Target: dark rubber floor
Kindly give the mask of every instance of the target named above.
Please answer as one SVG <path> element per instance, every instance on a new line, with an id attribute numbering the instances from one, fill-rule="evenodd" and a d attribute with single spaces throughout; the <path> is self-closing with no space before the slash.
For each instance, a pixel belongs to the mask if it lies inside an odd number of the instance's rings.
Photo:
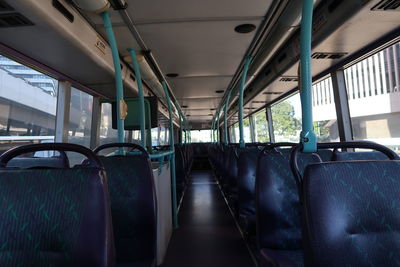
<path id="1" fill-rule="evenodd" d="M 179 214 L 179 229 L 175 230 L 171 240 L 169 246 L 163 267 L 226 267 L 240 267 L 255 266 L 243 240 L 238 230 L 216 182 L 210 172 L 206 171 L 197 171 L 192 173 L 191 182 L 185 194 Z"/>

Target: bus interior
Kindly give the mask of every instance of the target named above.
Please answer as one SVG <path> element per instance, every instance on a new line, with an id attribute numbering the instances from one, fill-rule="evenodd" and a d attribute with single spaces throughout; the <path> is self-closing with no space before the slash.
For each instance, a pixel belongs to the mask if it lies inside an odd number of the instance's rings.
<path id="1" fill-rule="evenodd" d="M 351 266 L 400 266 L 400 1 L 395 0 L 90 0 L 0 0 L 0 266 L 189 267 L 228 267 Z"/>

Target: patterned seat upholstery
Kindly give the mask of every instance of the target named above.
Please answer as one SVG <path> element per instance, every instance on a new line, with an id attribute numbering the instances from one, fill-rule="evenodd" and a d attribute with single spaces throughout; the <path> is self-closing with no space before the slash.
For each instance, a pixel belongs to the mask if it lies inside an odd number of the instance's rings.
<path id="1" fill-rule="evenodd" d="M 153 174 L 148 156 L 144 154 L 138 155 L 105 157 L 101 156 L 100 159 L 106 169 L 110 194 L 117 262 L 117 266 L 154 266 L 156 262 L 157 229 L 156 206 L 156 198 L 154 185 Z"/>
<path id="2" fill-rule="evenodd" d="M 239 221 L 244 228 L 247 233 L 251 234 L 255 233 L 255 218 L 256 214 L 255 201 L 255 190 L 256 176 L 258 156 L 260 152 L 257 147 L 250 147 L 241 150 L 238 161 L 238 207 Z"/>
<path id="3" fill-rule="evenodd" d="M 104 170 L 99 164 L 98 167 L 82 166 L 70 169 L 48 169 L 44 168 L 22 169 L 8 168 L 3 166 L 0 170 L 0 266 L 114 266 L 114 249 L 108 192 Z M 36 145 L 29 145 L 30 149 Z"/>
<path id="4" fill-rule="evenodd" d="M 183 147 L 182 145 L 175 145 L 175 155 L 176 175 L 176 182 L 178 194 L 178 199 L 180 199 L 180 195 L 181 196 L 187 182 L 186 165 L 186 159 L 184 154 Z"/>
<path id="5" fill-rule="evenodd" d="M 352 162 L 335 162 L 312 164 L 307 167 L 304 176 L 304 204 L 303 211 L 305 223 L 305 258 L 307 265 L 314 266 L 399 266 L 400 260 L 400 161 L 354 161 Z"/>
<path id="6" fill-rule="evenodd" d="M 378 151 L 364 152 L 341 152 L 335 151 L 333 154 L 333 161 L 340 161 L 359 160 L 387 160 L 388 158 L 386 155 Z"/>
<path id="7" fill-rule="evenodd" d="M 289 259 L 293 256 L 299 259 L 298 254 L 302 254 L 302 232 L 300 212 L 299 192 L 293 175 L 290 169 L 290 164 L 289 159 L 290 153 L 290 149 L 279 149 L 281 150 L 270 149 L 261 154 L 258 161 L 256 185 L 256 202 L 257 224 L 257 236 L 259 248 L 262 251 L 260 264 L 266 264 L 260 266 L 288 266 L 287 262 L 295 262 L 294 266 L 301 264 Z M 319 157 L 314 154 L 302 154 L 299 158 L 299 164 L 301 171 L 309 164 L 313 162 L 319 162 Z"/>

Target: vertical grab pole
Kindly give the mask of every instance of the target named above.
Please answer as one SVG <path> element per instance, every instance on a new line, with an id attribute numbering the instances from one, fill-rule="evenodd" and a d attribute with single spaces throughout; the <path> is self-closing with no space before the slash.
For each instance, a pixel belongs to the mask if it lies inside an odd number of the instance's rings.
<path id="1" fill-rule="evenodd" d="M 252 57 L 248 56 L 246 60 L 245 64 L 243 68 L 242 77 L 240 85 L 239 94 L 239 128 L 240 138 L 239 140 L 240 148 L 244 148 L 245 146 L 244 136 L 243 121 L 243 102 L 245 85 L 247 76 L 247 71 L 248 73 L 249 66 L 252 60 Z"/>
<path id="2" fill-rule="evenodd" d="M 225 146 L 228 146 L 228 133 L 227 116 L 228 109 L 229 107 L 231 94 L 232 90 L 231 89 L 228 93 L 224 109 L 224 127 L 225 141 L 224 139 Z"/>
<path id="3" fill-rule="evenodd" d="M 138 88 L 139 106 L 139 119 L 140 123 L 141 143 L 142 147 L 146 148 L 145 131 L 145 110 L 144 97 L 142 81 L 139 65 L 137 59 L 136 51 L 134 49 L 130 48 L 129 47 L 128 51 L 130 54 L 132 60 L 132 64 L 134 69 L 135 74 Z M 150 126 L 150 121 L 149 124 Z"/>
<path id="4" fill-rule="evenodd" d="M 170 163 L 171 168 L 172 188 L 172 199 L 173 225 L 175 229 L 178 228 L 177 207 L 176 183 L 175 159 L 174 139 L 173 126 L 174 128 L 173 122 L 173 118 L 172 107 L 169 95 L 167 86 L 165 81 L 163 81 L 162 84 L 164 91 L 168 108 L 170 124 L 170 132 L 169 136 L 170 142 L 170 149 L 174 152 L 171 159 L 171 165 Z"/>
<path id="5" fill-rule="evenodd" d="M 312 29 L 313 5 L 314 0 L 303 0 L 303 5 L 301 26 L 300 45 L 301 50 L 300 73 L 300 92 L 302 107 L 302 130 L 300 136 L 300 141 L 303 145 L 303 152 L 316 152 L 317 148 L 317 143 L 316 136 L 313 130 L 312 100 L 312 83 L 311 60 L 311 51 Z"/>
<path id="6" fill-rule="evenodd" d="M 117 106 L 117 120 L 118 138 L 118 142 L 123 143 L 124 141 L 124 121 L 121 117 L 121 105 L 123 101 L 123 86 L 121 66 L 117 44 L 113 30 L 109 12 L 105 11 L 100 14 L 102 18 L 104 26 L 109 42 L 111 49 L 113 61 L 115 72 L 115 78 Z"/>

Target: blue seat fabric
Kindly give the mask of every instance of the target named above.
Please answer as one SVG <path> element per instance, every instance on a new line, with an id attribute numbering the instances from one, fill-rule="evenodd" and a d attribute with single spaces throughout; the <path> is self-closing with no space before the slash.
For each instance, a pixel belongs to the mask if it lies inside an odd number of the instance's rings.
<path id="1" fill-rule="evenodd" d="M 130 265 L 135 266 L 140 263 L 146 262 L 153 267 L 156 259 L 157 229 L 157 215 L 156 199 L 153 175 L 149 158 L 144 155 L 127 156 L 99 157 L 106 170 L 108 178 L 108 183 L 110 194 L 117 262 L 118 266 Z"/>
<path id="2" fill-rule="evenodd" d="M 341 152 L 335 151 L 333 154 L 333 161 L 340 161 L 359 160 L 388 160 L 388 157 L 384 154 L 380 152 L 376 151 L 366 152 Z"/>
<path id="3" fill-rule="evenodd" d="M 72 169 L 0 169 L 0 266 L 114 266 L 114 250 L 112 234 L 110 209 L 105 175 L 103 170 L 94 168 L 76 168 Z"/>
<path id="4" fill-rule="evenodd" d="M 399 266 L 400 260 L 400 161 L 353 161 L 351 162 L 336 162 L 313 164 L 307 167 L 304 176 L 304 203 L 303 210 L 305 225 L 305 235 L 306 249 L 305 257 L 306 263 L 311 266 Z"/>
<path id="5" fill-rule="evenodd" d="M 300 210 L 299 193 L 298 188 L 290 168 L 290 164 L 289 160 L 290 154 L 290 149 L 282 149 L 276 150 L 272 149 L 266 151 L 260 155 L 257 166 L 256 195 L 257 231 L 258 246 L 268 258 L 268 262 L 275 262 L 269 266 L 281 266 L 283 258 L 287 255 L 302 253 L 302 228 Z M 299 158 L 299 169 L 304 170 L 307 165 L 314 162 L 319 162 L 321 158 L 331 159 L 331 151 L 324 151 L 318 156 L 314 154 L 302 154 Z M 271 255 L 267 253 L 271 250 L 277 252 Z M 279 251 L 280 257 L 275 257 Z M 284 262 L 291 262 L 288 260 Z"/>

